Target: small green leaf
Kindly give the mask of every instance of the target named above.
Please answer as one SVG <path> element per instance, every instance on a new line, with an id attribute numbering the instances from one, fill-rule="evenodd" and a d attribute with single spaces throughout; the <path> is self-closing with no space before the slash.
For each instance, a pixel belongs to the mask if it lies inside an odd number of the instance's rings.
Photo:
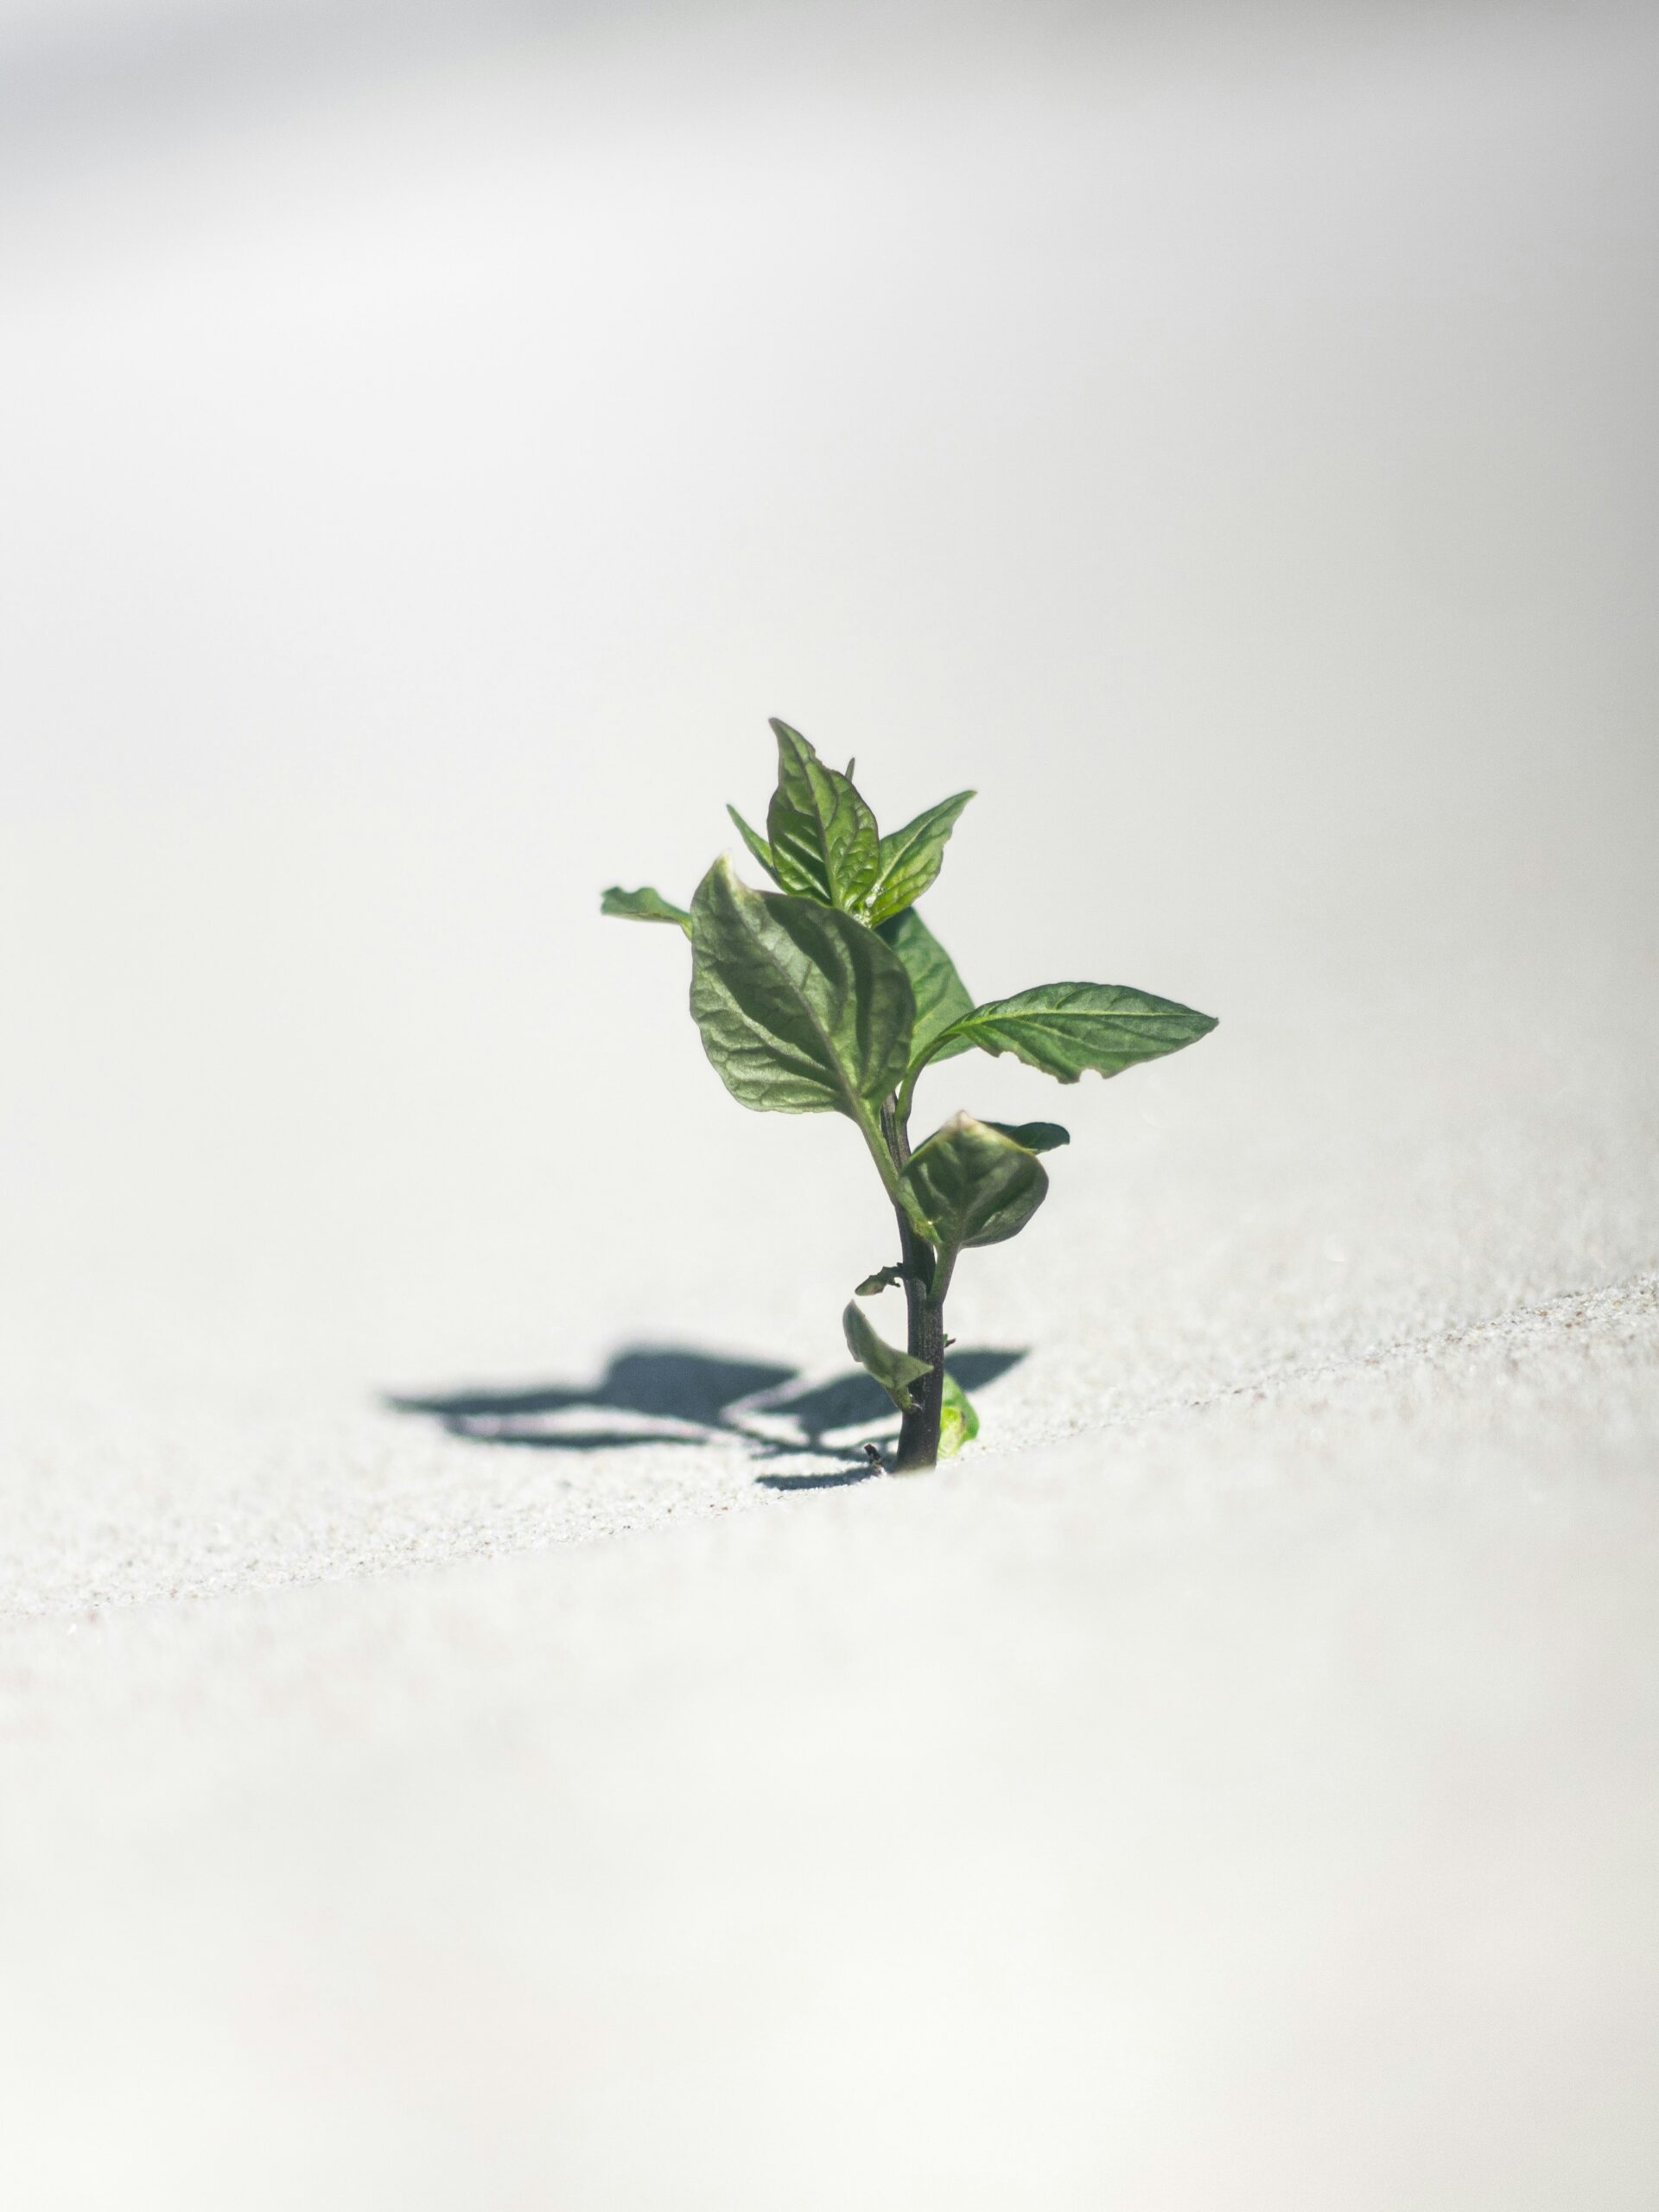
<path id="1" fill-rule="evenodd" d="M 995 1129 L 1030 1152 L 1039 1154 L 1069 1145 L 1071 1140 L 1069 1132 L 1060 1125 L 1042 1122 L 1036 1122 L 1018 1125 L 1011 1125 L 988 1121 L 985 1125 Z"/>
<path id="2" fill-rule="evenodd" d="M 960 1249 L 1005 1241 L 1024 1227 L 1047 1193 L 1047 1175 L 1035 1155 L 989 1125 L 959 1113 L 920 1146 L 900 1174 L 900 1187 L 912 1217 L 925 1224 L 924 1233 L 939 1249 L 932 1294 L 942 1295 Z"/>
<path id="3" fill-rule="evenodd" d="M 943 1378 L 942 1407 L 938 1455 L 942 1459 L 955 1455 L 963 1445 L 978 1435 L 981 1422 L 974 1405 L 947 1369 Z"/>
<path id="4" fill-rule="evenodd" d="M 855 1287 L 855 1294 L 860 1297 L 873 1297 L 903 1281 L 905 1272 L 902 1267 L 890 1264 L 866 1276 Z"/>
<path id="5" fill-rule="evenodd" d="M 1087 1070 L 1110 1077 L 1139 1062 L 1161 1057 L 1197 1041 L 1217 1026 L 1215 1019 L 1177 1003 L 1126 987 L 1071 982 L 1042 986 L 976 1007 L 941 1035 L 930 1058 L 961 1038 L 994 1055 L 1009 1052 L 1064 1083 L 1073 1083 Z"/>
<path id="6" fill-rule="evenodd" d="M 964 1037 L 934 1053 L 932 1046 L 951 1027 L 973 1010 L 973 1001 L 946 951 L 912 906 L 880 925 L 877 933 L 899 955 L 910 978 L 916 1001 L 917 1013 L 912 1050 L 912 1066 L 933 1057 L 946 1058 L 971 1049 L 971 1040 Z"/>
<path id="7" fill-rule="evenodd" d="M 620 887 L 611 887 L 601 893 L 601 912 L 602 915 L 677 925 L 690 932 L 691 917 L 686 911 L 663 899 L 655 889 L 647 886 L 629 893 Z"/>
<path id="8" fill-rule="evenodd" d="M 771 846 L 744 818 L 734 805 L 728 804 L 727 810 L 743 839 L 749 852 L 777 884 L 780 881 Z"/>
<path id="9" fill-rule="evenodd" d="M 869 917 L 875 925 L 910 907 L 931 886 L 941 870 L 944 847 L 959 817 L 976 792 L 965 790 L 927 810 L 900 830 L 880 837 L 878 874 L 868 895 Z"/>
<path id="10" fill-rule="evenodd" d="M 909 1387 L 929 1374 L 928 1363 L 886 1343 L 855 1300 L 849 1302 L 843 1313 L 843 1332 L 851 1356 L 874 1378 L 901 1413 L 912 1410 Z"/>
<path id="11" fill-rule="evenodd" d="M 755 1111 L 841 1111 L 869 1130 L 873 1115 L 904 1077 L 914 1017 L 914 995 L 902 963 L 880 938 L 851 918 L 807 899 L 750 891 L 723 858 L 710 868 L 693 899 L 690 931 L 694 957 L 690 1005 L 709 1059 L 735 1097 Z"/>
<path id="12" fill-rule="evenodd" d="M 779 744 L 779 781 L 767 814 L 772 866 L 782 889 L 847 911 L 861 910 L 880 865 L 880 841 L 874 816 L 847 777 L 824 766 L 806 739 L 775 717 L 771 723 Z"/>

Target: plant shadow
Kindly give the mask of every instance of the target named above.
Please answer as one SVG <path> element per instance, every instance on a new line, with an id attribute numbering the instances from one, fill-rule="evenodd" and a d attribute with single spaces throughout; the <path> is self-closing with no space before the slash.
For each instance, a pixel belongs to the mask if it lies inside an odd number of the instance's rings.
<path id="1" fill-rule="evenodd" d="M 766 1487 L 791 1491 L 842 1486 L 879 1471 L 862 1445 L 832 1444 L 828 1439 L 853 1427 L 890 1428 L 897 1418 L 885 1392 L 861 1370 L 804 1386 L 795 1368 L 760 1360 L 728 1358 L 680 1346 L 641 1345 L 617 1353 L 598 1382 L 586 1389 L 555 1382 L 512 1389 L 488 1387 L 430 1395 L 390 1395 L 382 1402 L 393 1411 L 430 1418 L 451 1435 L 485 1444 L 549 1452 L 581 1452 L 645 1445 L 704 1443 L 723 1436 L 741 1438 L 760 1459 L 779 1459 L 814 1452 L 849 1463 L 835 1472 L 764 1473 L 757 1478 Z M 1022 1351 L 981 1348 L 954 1351 L 948 1364 L 959 1383 L 970 1393 L 1006 1374 L 1026 1356 Z M 792 1426 L 798 1434 L 781 1437 L 762 1424 Z M 571 1423 L 566 1417 L 583 1414 L 601 1417 Z"/>

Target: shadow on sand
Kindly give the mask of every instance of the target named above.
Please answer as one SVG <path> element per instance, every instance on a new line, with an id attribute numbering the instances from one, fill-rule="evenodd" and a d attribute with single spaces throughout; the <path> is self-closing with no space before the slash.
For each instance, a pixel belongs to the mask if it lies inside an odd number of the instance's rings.
<path id="1" fill-rule="evenodd" d="M 760 1475 L 767 1487 L 792 1490 L 836 1486 L 863 1479 L 874 1471 L 861 1445 L 830 1445 L 826 1438 L 853 1427 L 890 1427 L 895 1417 L 889 1401 L 870 1377 L 858 1370 L 810 1387 L 798 1384 L 796 1369 L 765 1362 L 728 1359 L 678 1346 L 639 1346 L 619 1352 L 598 1382 L 585 1389 L 552 1383 L 518 1389 L 488 1388 L 429 1395 L 392 1395 L 384 1401 L 392 1410 L 431 1417 L 450 1434 L 486 1444 L 563 1452 L 616 1449 L 634 1445 L 703 1442 L 722 1434 L 739 1437 L 764 1457 L 784 1459 L 810 1450 L 849 1461 L 843 1472 Z M 950 1370 L 969 1393 L 1003 1376 L 1025 1356 L 1020 1351 L 963 1349 L 951 1351 Z M 781 1437 L 756 1424 L 782 1421 L 799 1431 L 797 1438 Z M 553 1426 L 556 1418 L 585 1413 L 604 1416 L 602 1421 Z"/>

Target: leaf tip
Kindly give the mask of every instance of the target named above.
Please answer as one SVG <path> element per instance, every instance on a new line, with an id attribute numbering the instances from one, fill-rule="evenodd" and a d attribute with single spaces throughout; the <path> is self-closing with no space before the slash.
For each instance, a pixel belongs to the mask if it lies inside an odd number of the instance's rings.
<path id="1" fill-rule="evenodd" d="M 690 931 L 690 917 L 687 911 L 664 898 L 653 887 L 645 886 L 631 892 L 617 884 L 606 888 L 601 894 L 600 910 L 602 916 L 676 925 Z"/>

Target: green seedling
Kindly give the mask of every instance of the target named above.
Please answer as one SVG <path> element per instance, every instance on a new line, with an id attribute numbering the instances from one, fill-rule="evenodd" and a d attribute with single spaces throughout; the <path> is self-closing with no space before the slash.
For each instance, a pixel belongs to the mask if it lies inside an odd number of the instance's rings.
<path id="1" fill-rule="evenodd" d="M 848 1349 L 887 1394 L 902 1418 L 893 1471 L 928 1469 L 977 1433 L 978 1415 L 945 1366 L 944 1305 L 962 1251 L 1007 1241 L 1027 1224 L 1047 1194 L 1048 1178 L 1039 1156 L 1070 1142 L 1067 1130 L 1052 1122 L 1004 1124 L 958 1113 L 912 1150 L 908 1128 L 917 1082 L 925 1067 L 972 1050 L 1009 1054 L 1067 1084 L 1090 1070 L 1106 1077 L 1195 1042 L 1216 1026 L 1213 1017 L 1126 986 L 1061 982 L 976 1005 L 915 905 L 938 878 L 949 838 L 974 792 L 958 792 L 885 836 L 851 777 L 825 766 L 800 733 L 774 719 L 779 769 L 763 836 L 728 808 L 747 851 L 778 888 L 752 890 L 722 856 L 704 876 L 686 911 L 648 888 L 604 893 L 602 912 L 683 928 L 693 952 L 690 1007 L 709 1058 L 738 1102 L 756 1111 L 841 1113 L 861 1132 L 896 1217 L 900 1257 L 861 1281 L 842 1316 Z M 902 1285 L 909 1321 L 905 1350 L 887 1343 L 858 1301 Z"/>

